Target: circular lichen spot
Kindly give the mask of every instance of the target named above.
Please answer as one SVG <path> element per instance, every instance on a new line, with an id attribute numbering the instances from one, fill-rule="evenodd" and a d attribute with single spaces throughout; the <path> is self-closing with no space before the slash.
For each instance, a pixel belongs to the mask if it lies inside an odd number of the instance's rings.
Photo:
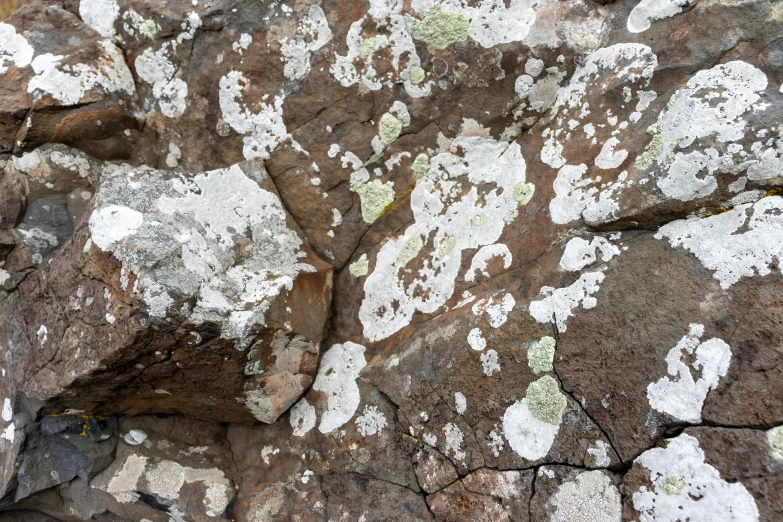
<path id="1" fill-rule="evenodd" d="M 562 416 L 566 407 L 566 399 L 559 389 L 558 383 L 553 377 L 546 375 L 533 382 L 527 387 L 526 400 L 531 413 L 541 420 L 550 424 L 559 425 L 562 423 Z"/>
<path id="2" fill-rule="evenodd" d="M 412 170 L 416 176 L 417 179 L 424 175 L 427 171 L 429 166 L 429 159 L 426 154 L 422 153 L 417 156 L 413 162 L 412 166 Z"/>
<path id="3" fill-rule="evenodd" d="M 410 68 L 410 79 L 411 83 L 415 84 L 419 84 L 424 80 L 425 76 L 425 72 L 423 68 L 415 65 Z"/>
<path id="4" fill-rule="evenodd" d="M 483 214 L 478 214 L 472 217 L 470 223 L 472 227 L 483 227 L 487 222 L 487 216 Z"/>
<path id="5" fill-rule="evenodd" d="M 380 118 L 379 129 L 379 135 L 382 142 L 386 145 L 388 145 L 395 141 L 402 131 L 403 123 L 390 113 L 386 113 Z"/>
<path id="6" fill-rule="evenodd" d="M 528 203 L 534 194 L 535 190 L 535 186 L 531 183 L 520 183 L 514 187 L 513 196 L 514 198 L 519 204 L 524 205 Z"/>
<path id="7" fill-rule="evenodd" d="M 685 485 L 685 481 L 679 477 L 675 476 L 668 476 L 661 484 L 660 489 L 669 495 L 680 495 Z"/>
<path id="8" fill-rule="evenodd" d="M 528 351 L 528 364 L 532 371 L 536 373 L 548 372 L 553 370 L 553 360 L 555 352 L 556 343 L 555 339 L 550 336 L 545 336 Z"/>
<path id="9" fill-rule="evenodd" d="M 448 236 L 441 242 L 440 247 L 440 253 L 442 257 L 446 255 L 453 250 L 456 244 L 456 238 L 453 236 Z"/>
<path id="10" fill-rule="evenodd" d="M 358 47 L 359 52 L 361 57 L 365 58 L 369 56 L 374 52 L 375 46 L 375 37 L 371 38 L 367 38 L 360 43 Z"/>
<path id="11" fill-rule="evenodd" d="M 414 22 L 412 33 L 413 38 L 417 40 L 423 41 L 432 47 L 441 50 L 454 43 L 467 40 L 468 36 L 468 29 L 470 22 L 468 18 L 460 14 L 454 14 L 442 9 L 438 4 L 430 8 L 423 20 Z"/>
<path id="12" fill-rule="evenodd" d="M 356 277 L 360 277 L 368 274 L 369 261 L 366 254 L 362 254 L 358 259 L 349 265 L 349 270 L 352 275 Z"/>

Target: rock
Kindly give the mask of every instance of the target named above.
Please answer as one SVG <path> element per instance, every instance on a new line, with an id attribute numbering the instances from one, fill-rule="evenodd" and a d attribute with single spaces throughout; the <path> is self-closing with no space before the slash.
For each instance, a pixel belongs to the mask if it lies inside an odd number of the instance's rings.
<path id="1" fill-rule="evenodd" d="M 125 521 L 456 521 L 779 520 L 783 414 L 782 363 L 783 67 L 783 9 L 771 0 L 523 0 L 470 2 L 373 0 L 260 2 L 173 0 L 48 0 L 23 6 L 0 27 L 0 519 Z"/>
<path id="2" fill-rule="evenodd" d="M 775 429 L 767 431 L 761 430 L 698 427 L 688 429 L 676 438 L 670 439 L 660 447 L 648 450 L 635 459 L 633 467 L 626 477 L 622 489 L 626 496 L 624 509 L 626 517 L 648 516 L 662 518 L 671 517 L 675 509 L 677 516 L 723 516 L 730 512 L 733 517 L 765 521 L 777 520 L 781 515 L 781 501 L 778 485 L 781 479 L 781 462 L 777 453 L 779 447 Z"/>
<path id="3" fill-rule="evenodd" d="M 137 94 L 134 79 L 121 50 L 110 40 L 91 29 L 75 16 L 56 4 L 34 4 L 22 7 L 2 25 L 8 47 L 4 49 L 4 58 L 0 78 L 3 93 L 0 97 L 0 152 L 22 152 L 46 143 L 63 143 L 77 147 L 101 158 L 128 158 L 135 143 L 130 135 L 139 125 L 135 117 Z"/>
<path id="4" fill-rule="evenodd" d="M 113 413 L 176 412 L 217 420 L 273 422 L 311 384 L 331 289 L 331 268 L 310 253 L 276 196 L 273 185 L 259 164 L 250 163 L 196 176 L 190 184 L 151 169 L 130 170 L 122 167 L 104 181 L 72 241 L 57 253 L 57 260 L 25 280 L 22 287 L 37 287 L 36 297 L 19 303 L 37 342 L 37 353 L 30 358 L 23 393 L 58 406 Z M 61 299 L 68 304 L 63 309 L 42 307 L 40 299 Z M 227 188 L 241 188 L 242 196 L 232 201 L 225 199 Z M 133 193 L 136 184 L 149 185 L 150 191 Z M 61 363 L 70 367 L 69 371 L 52 370 Z M 85 322 L 103 326 L 86 330 Z"/>

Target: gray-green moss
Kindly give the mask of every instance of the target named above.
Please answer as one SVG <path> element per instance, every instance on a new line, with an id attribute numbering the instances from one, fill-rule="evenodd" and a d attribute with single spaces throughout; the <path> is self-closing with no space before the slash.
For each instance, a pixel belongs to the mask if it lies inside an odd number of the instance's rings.
<path id="1" fill-rule="evenodd" d="M 432 47 L 441 50 L 454 43 L 467 40 L 468 36 L 468 29 L 470 22 L 468 18 L 460 14 L 454 14 L 444 10 L 440 6 L 434 5 L 427 13 L 423 20 L 414 22 L 412 33 L 413 38 L 417 40 L 423 41 Z"/>
<path id="2" fill-rule="evenodd" d="M 665 493 L 676 496 L 681 494 L 682 490 L 685 485 L 685 481 L 679 477 L 673 476 L 668 476 L 665 480 L 660 487 Z"/>
<path id="3" fill-rule="evenodd" d="M 349 270 L 352 275 L 356 277 L 361 277 L 367 275 L 369 266 L 369 262 L 366 254 L 362 254 L 358 259 L 349 265 Z"/>
<path id="4" fill-rule="evenodd" d="M 379 129 L 379 135 L 382 142 L 386 145 L 388 145 L 395 141 L 402 131 L 403 123 L 390 113 L 386 113 L 380 118 Z"/>
<path id="5" fill-rule="evenodd" d="M 546 375 L 531 383 L 527 388 L 526 399 L 528 407 L 533 415 L 543 421 L 551 424 L 558 425 L 562 423 L 562 417 L 566 407 L 566 397 L 560 392 L 558 383 L 553 377 Z"/>
<path id="6" fill-rule="evenodd" d="M 545 336 L 528 351 L 528 364 L 533 372 L 538 373 L 548 372 L 553 370 L 553 362 L 555 351 L 556 343 L 555 339 L 549 336 Z"/>
<path id="7" fill-rule="evenodd" d="M 426 154 L 422 153 L 417 156 L 414 161 L 412 165 L 412 169 L 417 179 L 424 175 L 427 171 L 429 166 L 429 159 Z"/>
<path id="8" fill-rule="evenodd" d="M 366 223 L 373 223 L 380 215 L 386 206 L 394 201 L 395 193 L 391 186 L 376 179 L 366 183 L 359 184 L 353 188 L 360 197 L 361 202 L 362 216 Z"/>
<path id="9" fill-rule="evenodd" d="M 398 256 L 398 264 L 404 266 L 417 256 L 423 246 L 423 242 L 420 236 L 409 238 Z"/>
<path id="10" fill-rule="evenodd" d="M 514 192 L 513 197 L 519 204 L 524 205 L 528 203 L 532 197 L 535 191 L 535 186 L 531 183 L 520 183 L 514 187 Z"/>
<path id="11" fill-rule="evenodd" d="M 425 76 L 425 72 L 423 68 L 415 65 L 410 68 L 410 79 L 411 83 L 415 84 L 419 84 L 424 80 Z"/>
<path id="12" fill-rule="evenodd" d="M 375 38 L 367 38 L 360 43 L 358 47 L 359 52 L 361 57 L 365 58 L 373 53 L 375 46 Z"/>
<path id="13" fill-rule="evenodd" d="M 636 165 L 637 171 L 641 172 L 647 169 L 653 160 L 661 155 L 663 151 L 663 140 L 661 132 L 661 127 L 657 124 L 653 124 L 648 127 L 647 132 L 652 135 L 652 140 L 645 148 L 642 154 L 638 156 L 635 163 Z"/>
<path id="14" fill-rule="evenodd" d="M 441 242 L 440 248 L 440 252 L 441 256 L 444 256 L 453 250 L 456 245 L 456 238 L 453 236 L 449 236 Z"/>

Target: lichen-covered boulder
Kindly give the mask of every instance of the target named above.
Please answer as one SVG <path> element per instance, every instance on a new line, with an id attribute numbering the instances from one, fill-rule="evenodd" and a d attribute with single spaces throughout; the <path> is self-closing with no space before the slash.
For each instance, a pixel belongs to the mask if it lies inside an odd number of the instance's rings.
<path id="1" fill-rule="evenodd" d="M 0 138 L 0 153 L 25 151 L 50 142 L 72 144 L 100 158 L 123 158 L 131 156 L 134 143 L 131 133 L 139 127 L 136 117 L 137 103 L 136 83 L 122 52 L 111 39 L 95 31 L 74 15 L 56 4 L 30 4 L 23 7 L 6 21 L 0 22 Z"/>
<path id="2" fill-rule="evenodd" d="M 104 171 L 105 179 L 71 242 L 57 254 L 56 260 L 24 281 L 21 287 L 38 289 L 19 303 L 33 341 L 21 388 L 25 394 L 55 406 L 115 413 L 169 412 L 222 421 L 273 421 L 300 396 L 312 381 L 331 293 L 331 267 L 313 255 L 282 205 L 262 165 L 252 162 L 185 178 L 145 168 L 120 167 Z M 52 299 L 65 305 L 47 306 Z"/>

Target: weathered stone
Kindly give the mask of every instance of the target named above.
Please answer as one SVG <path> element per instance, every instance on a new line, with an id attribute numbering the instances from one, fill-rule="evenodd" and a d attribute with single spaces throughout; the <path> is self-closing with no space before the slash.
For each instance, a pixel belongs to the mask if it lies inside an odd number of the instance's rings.
<path id="1" fill-rule="evenodd" d="M 58 406 L 114 413 L 177 412 L 208 419 L 246 422 L 252 419 L 273 422 L 311 383 L 331 290 L 331 268 L 310 253 L 281 204 L 261 165 L 249 163 L 198 175 L 189 183 L 150 169 L 120 169 L 107 176 L 90 207 L 90 217 L 79 226 L 72 241 L 58 253 L 56 261 L 27 279 L 21 286 L 38 290 L 20 303 L 36 347 L 27 364 L 23 393 Z M 52 307 L 40 306 L 50 299 L 63 303 Z M 63 363 L 70 369 L 53 371 Z"/>
<path id="2" fill-rule="evenodd" d="M 0 25 L 0 485 L 3 520 L 255 521 L 486 520 L 565 521 L 781 519 L 779 464 L 783 449 L 781 261 L 783 257 L 783 43 L 783 9 L 772 0 L 689 0 L 331 1 L 49 0 L 24 7 Z M 115 439 L 69 447 L 73 420 L 63 414 L 120 416 L 117 455 L 106 455 Z"/>

